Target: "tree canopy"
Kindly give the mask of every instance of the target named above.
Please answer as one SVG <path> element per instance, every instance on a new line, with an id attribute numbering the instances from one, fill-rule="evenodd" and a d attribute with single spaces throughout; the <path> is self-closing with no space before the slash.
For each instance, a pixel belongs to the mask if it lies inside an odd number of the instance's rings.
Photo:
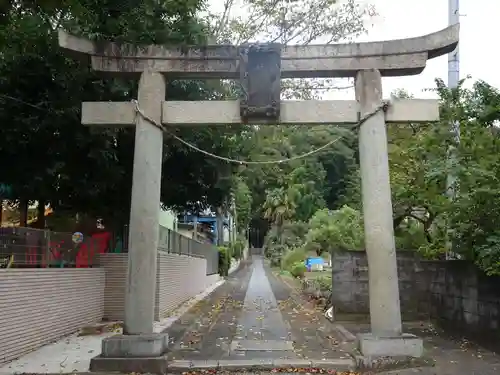
<path id="1" fill-rule="evenodd" d="M 145 0 L 8 0 L 0 4 L 0 122 L 0 186 L 1 198 L 25 206 L 32 200 L 50 204 L 54 210 L 100 217 L 115 227 L 128 222 L 134 144 L 133 129 L 87 128 L 80 123 L 81 101 L 125 101 L 137 97 L 137 81 L 126 77 L 100 77 L 85 64 L 65 56 L 57 44 L 57 28 L 92 39 L 110 39 L 138 44 L 151 43 L 175 45 L 202 44 L 215 41 L 238 44 L 250 41 L 278 41 L 284 44 L 327 43 L 353 39 L 366 31 L 364 26 L 376 10 L 351 0 L 339 3 L 334 0 L 296 0 L 279 3 L 268 0 L 224 0 L 220 13 L 212 13 L 205 1 Z M 182 139 L 210 153 L 252 163 L 226 163 L 194 150 L 165 135 L 161 203 L 169 207 L 194 211 L 207 208 L 232 211 L 237 218 L 238 230 L 243 233 L 251 226 L 270 231 L 267 240 L 270 252 L 274 246 L 280 260 L 294 249 L 321 254 L 335 249 L 362 248 L 362 212 L 357 135 L 349 130 L 328 126 L 260 126 L 243 125 L 236 127 L 211 127 L 174 130 Z M 500 196 L 498 185 L 500 160 L 498 123 L 500 116 L 500 91 L 480 80 L 467 90 L 462 81 L 457 89 L 450 90 L 438 79 L 436 89 L 441 101 L 441 120 L 435 124 L 391 125 L 388 130 L 394 226 L 398 248 L 418 252 L 429 258 L 443 258 L 446 253 L 472 260 L 490 274 L 500 274 L 500 233 L 494 224 L 500 217 L 495 204 Z M 198 100 L 237 98 L 239 86 L 232 81 L 168 81 L 167 94 L 169 100 Z M 334 79 L 282 80 L 282 98 L 313 99 L 339 85 Z M 451 173 L 457 177 L 456 196 L 450 199 L 447 193 L 446 177 Z M 452 137 L 448 129 L 452 121 L 459 122 L 461 131 L 460 143 Z M 296 158 L 335 140 L 332 146 L 307 157 Z M 245 8 L 244 16 L 233 16 L 235 6 Z M 454 158 L 449 157 L 449 148 L 454 148 Z M 407 96 L 403 89 L 396 96 Z"/>
<path id="2" fill-rule="evenodd" d="M 137 82 L 127 79 L 99 77 L 84 64 L 66 57 L 57 42 L 57 28 L 63 27 L 71 32 L 95 39 L 103 38 L 128 41 L 134 43 L 158 43 L 185 44 L 204 43 L 210 32 L 198 15 L 203 5 L 201 1 L 117 1 L 69 0 L 60 2 L 42 1 L 11 1 L 2 11 L 0 38 L 3 47 L 0 59 L 0 116 L 2 122 L 0 156 L 3 171 L 1 182 L 12 187 L 12 196 L 6 197 L 23 202 L 35 200 L 50 204 L 55 209 L 93 214 L 120 225 L 126 223 L 130 201 L 133 152 L 133 129 L 91 129 L 80 124 L 81 101 L 123 101 L 136 97 Z M 231 186 L 223 182 L 222 169 L 226 175 L 231 173 L 231 168 L 190 150 L 175 140 L 165 137 L 162 195 L 162 204 L 172 207 L 184 207 L 218 205 L 229 193 Z M 229 154 L 233 143 L 228 135 L 235 134 L 235 129 L 221 127 L 212 129 L 184 130 L 178 132 L 184 139 L 214 153 Z M 222 98 L 228 91 L 220 84 L 197 81 L 175 81 L 167 83 L 168 98 L 174 100 Z"/>
<path id="3" fill-rule="evenodd" d="M 436 90 L 440 99 L 440 121 L 432 124 L 398 124 L 388 126 L 390 171 L 395 235 L 397 250 L 414 251 L 429 259 L 445 259 L 446 255 L 471 260 L 488 274 L 500 274 L 500 234 L 495 224 L 500 214 L 495 204 L 500 197 L 498 186 L 500 171 L 499 147 L 500 91 L 483 81 L 474 82 L 471 89 L 466 89 L 463 80 L 456 89 L 448 89 L 441 80 L 436 80 Z M 319 254 L 332 251 L 359 250 L 363 245 L 362 206 L 360 190 L 361 180 L 353 142 L 347 171 L 342 178 L 343 187 L 339 192 L 339 199 L 332 202 L 325 199 L 323 203 L 314 207 L 317 211 L 306 218 L 299 213 L 296 204 L 286 216 L 290 227 L 306 221 L 306 234 L 298 241 L 293 233 L 288 234 L 292 239 L 291 244 L 284 248 L 278 243 L 290 243 L 289 239 L 274 240 L 275 232 L 269 234 L 267 243 L 281 258 L 290 252 L 305 254 L 311 250 Z M 447 193 L 447 178 L 449 174 L 456 176 L 456 196 L 451 199 Z M 460 140 L 454 139 L 449 126 L 455 121 L 460 125 Z M 409 96 L 403 91 L 399 91 L 396 96 Z M 293 176 L 296 172 L 288 171 L 285 176 Z M 306 185 L 309 180 L 305 178 L 299 182 Z M 454 151 L 454 158 L 450 157 L 450 149 Z M 326 180 L 319 180 L 319 185 Z"/>

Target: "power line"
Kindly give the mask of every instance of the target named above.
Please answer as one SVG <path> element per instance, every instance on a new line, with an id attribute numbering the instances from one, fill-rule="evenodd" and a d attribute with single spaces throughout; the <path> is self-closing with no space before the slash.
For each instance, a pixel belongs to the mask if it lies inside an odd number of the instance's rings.
<path id="1" fill-rule="evenodd" d="M 21 104 L 29 106 L 38 110 L 48 112 L 53 112 L 48 109 L 40 107 L 39 105 L 35 105 L 24 101 L 20 99 L 8 95 L 2 94 L 0 94 L 0 98 L 1 97 L 14 101 L 15 101 Z"/>

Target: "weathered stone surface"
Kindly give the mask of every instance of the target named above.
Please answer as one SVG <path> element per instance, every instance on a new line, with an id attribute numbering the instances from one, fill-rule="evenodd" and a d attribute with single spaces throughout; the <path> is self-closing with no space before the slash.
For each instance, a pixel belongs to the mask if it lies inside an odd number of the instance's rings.
<path id="1" fill-rule="evenodd" d="M 236 340 L 231 343 L 231 350 L 234 351 L 290 351 L 294 351 L 293 343 L 292 341 L 278 340 Z"/>
<path id="2" fill-rule="evenodd" d="M 281 67 L 281 78 L 346 77 L 353 77 L 356 71 L 369 69 L 374 67 L 380 70 L 384 76 L 394 76 L 415 75 L 421 73 L 426 66 L 427 54 L 426 52 L 407 55 L 374 56 L 358 58 L 345 57 L 341 58 L 317 59 L 310 60 L 304 59 L 294 59 L 282 60 Z M 208 59 L 192 60 L 139 59 L 91 56 L 91 65 L 94 70 L 122 75 L 123 74 L 138 74 L 143 71 L 148 70 L 161 72 L 172 78 L 183 78 L 187 79 L 198 78 L 231 78 L 235 79 L 239 77 L 239 62 L 235 60 L 226 60 L 222 59 L 212 60 Z"/>
<path id="3" fill-rule="evenodd" d="M 163 139 L 162 130 L 150 123 L 141 116 L 137 116 L 133 168 L 129 234 L 128 270 L 127 285 L 125 297 L 125 311 L 124 334 L 136 334 L 153 333 L 153 326 L 155 310 L 157 264 L 159 233 L 159 208 L 163 153 L 162 155 Z M 161 121 L 161 104 L 165 99 L 166 84 L 163 76 L 155 72 L 144 72 L 139 82 L 138 99 L 139 104 L 152 120 Z"/>
<path id="4" fill-rule="evenodd" d="M 358 338 L 359 349 L 363 356 L 372 358 L 389 356 L 392 357 L 409 357 L 418 358 L 423 355 L 423 340 L 415 335 L 408 334 L 404 334 L 394 337 L 388 337 L 378 336 L 371 334 L 360 334 Z"/>
<path id="5" fill-rule="evenodd" d="M 83 102 L 82 106 L 81 123 L 85 125 L 94 126 L 118 127 L 135 126 L 136 120 L 136 116 L 135 105 L 131 102 Z"/>
<path id="6" fill-rule="evenodd" d="M 358 122 L 358 106 L 356 101 L 342 100 L 327 101 L 315 100 L 307 101 L 281 101 L 281 115 L 280 124 L 300 125 L 325 124 L 354 124 Z M 163 104 L 162 122 L 166 124 L 209 125 L 240 124 L 239 101 L 168 101 Z M 439 105 L 437 100 L 416 99 L 406 100 L 395 100 L 390 106 L 385 116 L 387 122 L 394 123 L 417 122 L 430 122 L 439 120 Z M 104 109 L 94 111 L 88 110 L 85 115 L 92 116 L 102 113 Z M 92 119 L 96 122 L 98 121 L 107 122 L 102 119 Z M 110 120 L 115 118 L 113 114 Z M 106 107 L 106 103 L 101 106 Z"/>
<path id="7" fill-rule="evenodd" d="M 401 319 L 398 281 L 393 222 L 393 214 L 390 183 L 387 137 L 384 114 L 379 112 L 366 121 L 359 131 L 359 144 L 360 166 L 362 181 L 362 196 L 365 237 L 365 245 L 369 260 L 369 283 L 371 330 L 373 334 L 381 336 L 398 336 L 401 332 Z M 371 113 L 379 106 L 382 100 L 382 84 L 380 72 L 373 69 L 366 71 L 360 71 L 356 78 L 355 91 L 360 107 L 361 116 Z"/>
<path id="8" fill-rule="evenodd" d="M 240 124 L 239 101 L 167 101 L 162 103 L 162 123 L 173 125 L 211 125 Z M 341 125 L 354 124 L 358 122 L 357 102 L 346 100 L 320 101 L 311 100 L 309 101 L 285 101 L 281 103 L 281 119 L 279 123 L 285 125 L 337 124 Z M 83 102 L 82 107 L 82 124 L 92 126 L 121 127 L 134 126 L 136 119 L 135 105 L 130 102 Z M 386 122 L 391 123 L 424 122 L 431 122 L 439 120 L 439 104 L 437 100 L 429 99 L 401 99 L 393 102 L 386 113 Z"/>
<path id="9" fill-rule="evenodd" d="M 378 69 L 383 76 L 415 75 L 423 71 L 427 59 L 436 57 L 453 51 L 458 43 L 459 25 L 457 24 L 432 34 L 414 38 L 378 42 L 299 46 L 288 46 L 282 50 L 282 78 L 317 77 L 354 77 L 357 71 L 372 68 Z M 238 64 L 239 54 L 237 46 L 201 46 L 181 48 L 170 48 L 156 45 L 138 46 L 108 42 L 92 42 L 59 31 L 59 43 L 62 48 L 85 58 L 91 57 L 91 63 L 94 70 L 121 73 L 138 73 L 147 69 L 154 70 L 178 77 L 200 77 L 237 78 L 239 74 Z"/>
<path id="10" fill-rule="evenodd" d="M 332 259 L 332 279 L 333 287 L 332 292 L 333 302 L 339 313 L 364 314 L 369 315 L 368 261 L 366 252 L 359 251 L 355 252 L 335 252 Z M 398 275 L 402 315 L 408 319 L 425 319 L 428 315 L 430 282 L 421 262 L 414 252 L 402 251 L 397 253 Z"/>
<path id="11" fill-rule="evenodd" d="M 429 53 L 429 58 L 440 56 L 453 51 L 458 43 L 459 24 L 455 24 L 439 31 L 419 37 L 373 42 L 351 43 L 343 43 L 324 45 L 310 45 L 282 46 L 282 59 L 313 58 L 327 58 L 364 57 L 382 55 L 412 54 L 424 52 Z M 69 51 L 73 51 L 84 54 L 99 56 L 138 58 L 177 59 L 223 59 L 234 60 L 239 58 L 239 47 L 231 45 L 218 45 L 192 46 L 175 48 L 159 45 L 135 45 L 126 43 L 102 42 L 95 42 L 69 34 L 63 30 L 59 30 L 59 43 L 60 47 Z"/>
<path id="12" fill-rule="evenodd" d="M 149 334 L 145 335 L 119 335 L 113 336 L 103 339 L 102 344 L 102 351 L 101 356 L 105 358 L 120 358 L 129 357 L 133 358 L 142 357 L 158 357 L 163 355 L 168 346 L 168 334 Z"/>

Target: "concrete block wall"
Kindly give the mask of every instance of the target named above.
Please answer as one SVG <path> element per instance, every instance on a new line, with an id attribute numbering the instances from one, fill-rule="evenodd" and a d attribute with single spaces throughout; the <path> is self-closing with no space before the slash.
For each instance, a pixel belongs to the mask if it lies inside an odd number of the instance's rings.
<path id="1" fill-rule="evenodd" d="M 343 313 L 369 314 L 368 264 L 366 253 L 358 251 L 338 252 L 332 256 L 332 281 L 333 285 L 332 296 L 334 304 L 338 312 Z M 398 272 L 400 295 L 401 308 L 403 316 L 408 319 L 416 319 L 428 316 L 428 302 L 427 283 L 424 277 L 424 270 L 419 259 L 413 253 L 407 252 L 397 253 L 398 263 Z"/>
<path id="2" fill-rule="evenodd" d="M 183 255 L 158 252 L 155 319 L 159 320 L 182 303 L 202 292 L 211 285 L 217 282 L 220 278 L 218 274 L 206 276 L 207 263 L 205 259 Z M 124 320 L 125 293 L 127 269 L 127 254 L 103 254 L 100 258 L 100 264 L 106 271 L 106 277 L 104 305 L 104 318 L 108 320 Z"/>
<path id="3" fill-rule="evenodd" d="M 171 254 L 160 252 L 158 258 L 158 263 L 155 315 L 155 320 L 161 320 L 166 314 L 191 298 L 204 291 L 210 284 L 218 281 L 219 274 L 206 276 L 207 266 L 207 260 L 203 258 L 192 257 L 184 255 Z"/>
<path id="4" fill-rule="evenodd" d="M 493 350 L 499 351 L 500 323 L 500 276 L 487 276 L 471 262 L 458 260 L 448 261 L 422 261 L 416 254 L 409 252 L 398 252 L 398 272 L 402 318 L 409 319 L 431 318 L 453 334 L 464 335 Z M 342 313 L 369 314 L 368 265 L 365 252 L 338 252 L 333 255 L 332 273 L 333 301 L 338 312 Z"/>
<path id="5" fill-rule="evenodd" d="M 75 332 L 83 326 L 101 321 L 103 316 L 105 273 L 104 269 L 96 268 L 37 268 L 31 269 L 0 269 L 0 364 L 6 363 L 64 336 Z"/>
<path id="6" fill-rule="evenodd" d="M 428 261 L 422 262 L 425 269 L 425 279 L 428 283 L 429 311 L 431 318 L 436 321 L 444 328 L 455 334 L 461 334 L 478 342 L 489 349 L 500 352 L 500 343 L 498 339 L 500 335 L 500 276 L 488 276 L 471 262 L 456 260 L 450 261 Z"/>

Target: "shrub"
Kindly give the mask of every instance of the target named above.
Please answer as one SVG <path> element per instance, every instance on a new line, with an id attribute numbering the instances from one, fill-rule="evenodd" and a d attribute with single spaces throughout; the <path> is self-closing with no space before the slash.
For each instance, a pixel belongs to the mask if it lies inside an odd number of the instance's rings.
<path id="1" fill-rule="evenodd" d="M 302 262 L 297 262 L 293 264 L 290 270 L 290 274 L 291 273 L 293 277 L 298 278 L 304 278 L 305 273 L 307 269 L 304 263 Z"/>
<path id="2" fill-rule="evenodd" d="M 243 254 L 243 251 L 245 247 L 246 243 L 246 240 L 243 236 L 243 239 L 240 235 L 236 240 L 231 246 L 231 254 L 233 258 L 237 259 L 241 259 Z"/>
<path id="3" fill-rule="evenodd" d="M 324 292 L 331 292 L 332 288 L 332 278 L 329 276 L 320 276 L 314 279 L 315 285 L 315 286 L 319 291 Z"/>
<path id="4" fill-rule="evenodd" d="M 306 253 L 304 249 L 302 248 L 295 248 L 295 249 L 288 251 L 283 257 L 281 266 L 282 268 L 290 271 L 292 266 L 296 263 L 305 261 L 306 257 Z"/>
<path id="5" fill-rule="evenodd" d="M 231 261 L 230 252 L 228 248 L 223 246 L 219 246 L 221 247 L 218 247 L 218 272 L 220 276 L 228 276 L 228 273 Z"/>

